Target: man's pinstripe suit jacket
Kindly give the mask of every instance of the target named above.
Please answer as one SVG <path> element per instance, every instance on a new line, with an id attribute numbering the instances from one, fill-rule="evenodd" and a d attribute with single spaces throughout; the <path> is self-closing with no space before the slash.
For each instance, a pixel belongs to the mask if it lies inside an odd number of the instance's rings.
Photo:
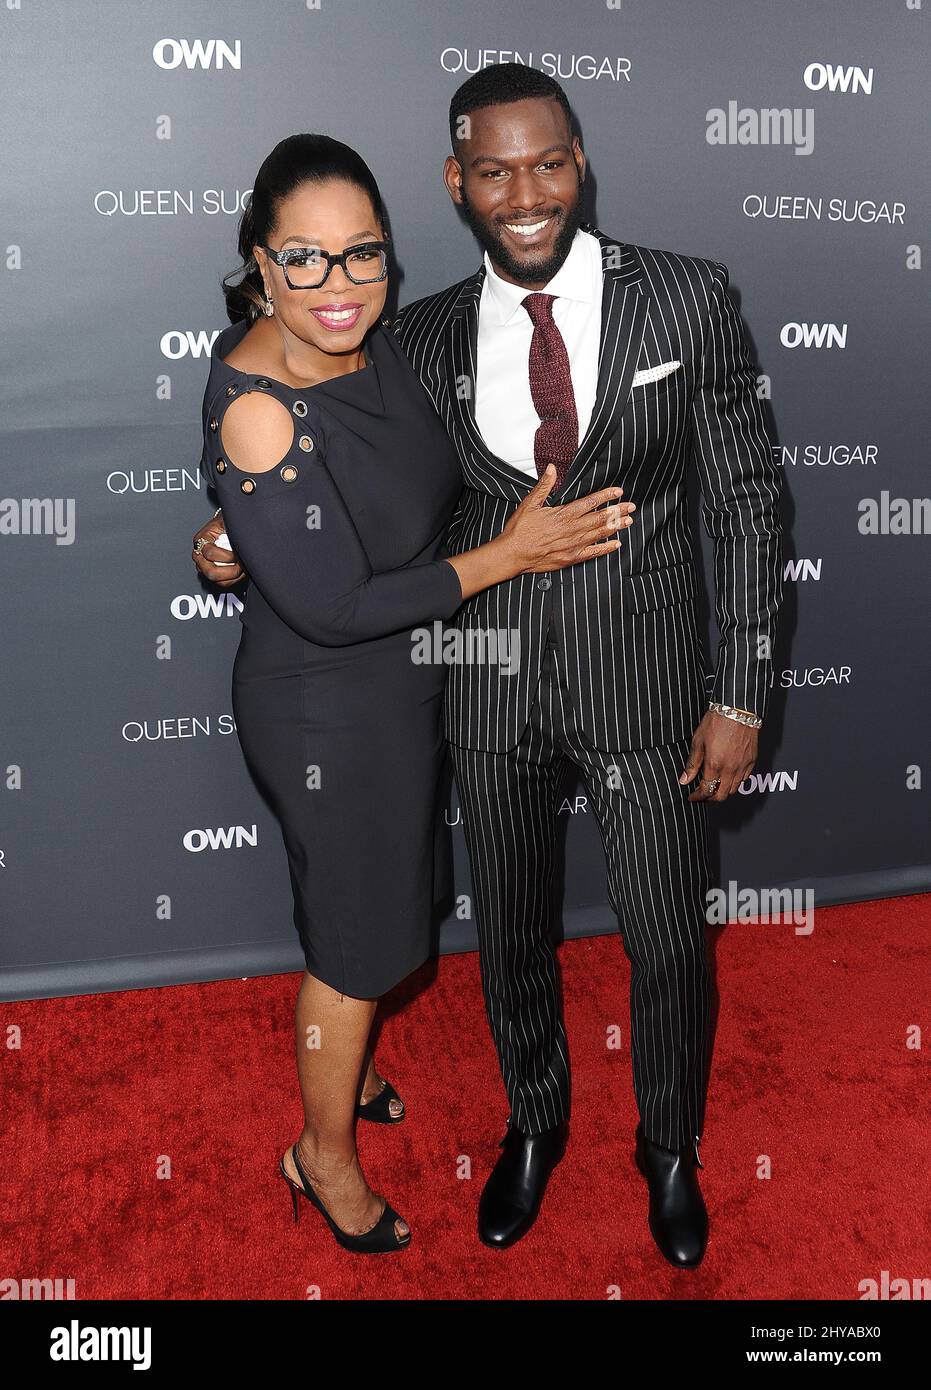
<path id="1" fill-rule="evenodd" d="M 711 699 L 766 714 L 775 622 L 782 595 L 782 534 L 778 514 L 779 478 L 739 313 L 727 293 L 728 271 L 723 263 L 615 241 L 587 223 L 582 226 L 601 242 L 604 279 L 597 395 L 591 421 L 555 502 L 569 501 L 614 484 L 639 508 L 619 550 L 550 574 L 525 573 L 466 600 L 453 620 L 468 651 L 468 631 L 518 632 L 519 658 L 516 667 L 466 659 L 451 665 L 446 694 L 446 731 L 452 744 L 497 753 L 513 748 L 528 722 L 549 626 L 564 657 L 571 698 L 585 732 L 598 748 L 618 751 L 658 745 L 692 734 Z M 446 541 L 453 554 L 494 538 L 535 480 L 490 453 L 476 426 L 474 412 L 478 310 L 485 266 L 456 285 L 403 307 L 391 325 L 458 449 L 465 486 Z M 702 517 L 713 544 L 716 619 L 720 635 L 711 693 L 706 690 L 704 651 L 695 608 L 697 577 L 686 503 L 686 472 L 694 459 L 702 491 Z M 677 360 L 682 366 L 646 385 L 632 385 L 635 371 Z"/>

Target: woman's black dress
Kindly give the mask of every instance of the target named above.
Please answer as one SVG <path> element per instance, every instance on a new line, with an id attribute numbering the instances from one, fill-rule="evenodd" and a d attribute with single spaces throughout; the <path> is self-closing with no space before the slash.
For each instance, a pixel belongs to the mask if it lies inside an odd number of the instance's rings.
<path id="1" fill-rule="evenodd" d="M 227 534 L 249 577 L 233 674 L 233 710 L 246 763 L 281 822 L 294 896 L 294 919 L 309 972 L 339 992 L 372 999 L 395 985 L 430 955 L 432 904 L 450 890 L 448 860 L 434 864 L 444 811 L 440 796 L 445 758 L 441 703 L 446 672 L 440 643 L 430 643 L 436 661 L 416 661 L 413 631 L 451 617 L 462 601 L 458 575 L 445 560 L 444 534 L 462 487 L 461 471 L 445 429 L 385 319 L 366 338 L 367 367 L 306 389 L 235 369 L 222 360 L 249 330 L 245 319 L 220 333 L 214 344 L 203 408 L 204 446 L 202 469 L 222 505 Z M 245 473 L 222 453 L 220 426 L 229 403 L 251 390 L 272 395 L 290 411 L 295 436 L 287 455 L 267 473 Z"/>

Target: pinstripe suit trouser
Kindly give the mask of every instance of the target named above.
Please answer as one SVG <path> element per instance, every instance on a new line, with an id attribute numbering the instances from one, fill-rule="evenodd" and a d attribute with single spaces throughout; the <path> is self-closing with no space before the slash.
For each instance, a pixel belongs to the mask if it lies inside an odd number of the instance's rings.
<path id="1" fill-rule="evenodd" d="M 707 806 L 687 799 L 692 788 L 676 781 L 690 751 L 688 738 L 655 747 L 612 753 L 597 749 L 579 729 L 551 631 L 529 724 L 515 748 L 503 754 L 451 746 L 472 873 L 484 999 L 515 1126 L 526 1134 L 541 1133 L 569 1115 L 569 1067 L 553 941 L 553 879 L 561 782 L 569 763 L 578 768 L 597 818 L 606 855 L 608 897 L 618 917 L 631 970 L 630 1000 L 633 1085 L 646 1137 L 668 1148 L 679 1148 L 702 1134 L 709 1026 L 710 984 L 706 953 L 705 914 L 710 877 L 707 850 Z"/>

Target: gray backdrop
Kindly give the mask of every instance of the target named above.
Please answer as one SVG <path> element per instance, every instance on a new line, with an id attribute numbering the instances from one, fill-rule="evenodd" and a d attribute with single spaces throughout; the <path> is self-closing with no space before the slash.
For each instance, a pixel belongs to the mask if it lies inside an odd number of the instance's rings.
<path id="1" fill-rule="evenodd" d="M 923 774 L 928 752 L 928 310 L 920 247 L 928 225 L 927 24 L 919 0 L 789 0 L 788 4 L 479 0 L 278 0 L 271 4 L 201 0 L 7 0 L 0 12 L 3 189 L 0 546 L 4 578 L 0 860 L 3 993 L 11 999 L 301 968 L 279 831 L 245 772 L 230 713 L 230 669 L 240 630 L 233 598 L 208 593 L 189 561 L 191 533 L 215 508 L 198 475 L 201 401 L 212 339 L 227 324 L 218 278 L 235 266 L 235 219 L 260 162 L 278 140 L 295 131 L 324 130 L 359 148 L 382 185 L 401 264 L 400 303 L 461 279 L 480 257 L 441 185 L 450 94 L 478 65 L 517 58 L 554 73 L 565 85 L 591 166 L 590 215 L 616 238 L 724 260 L 761 368 L 785 473 L 786 589 L 772 703 L 756 775 L 712 817 L 719 880 L 754 889 L 793 885 L 823 903 L 931 889 Z M 611 931 L 598 829 L 573 784 L 566 787 L 566 934 Z M 449 804 L 461 906 L 442 926 L 442 950 L 474 945 L 468 872 L 454 793 Z"/>

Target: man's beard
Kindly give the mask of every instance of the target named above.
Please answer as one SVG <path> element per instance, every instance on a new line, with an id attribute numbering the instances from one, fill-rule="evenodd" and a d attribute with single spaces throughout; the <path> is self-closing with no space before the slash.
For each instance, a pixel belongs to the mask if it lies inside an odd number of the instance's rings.
<path id="1" fill-rule="evenodd" d="M 462 188 L 462 207 L 467 221 L 477 240 L 494 264 L 519 283 L 544 284 L 553 278 L 565 261 L 582 220 L 582 182 L 580 179 L 578 195 L 572 207 L 565 214 L 561 208 L 555 215 L 563 219 L 551 251 L 547 256 L 520 258 L 513 253 L 496 228 L 478 217 Z"/>

